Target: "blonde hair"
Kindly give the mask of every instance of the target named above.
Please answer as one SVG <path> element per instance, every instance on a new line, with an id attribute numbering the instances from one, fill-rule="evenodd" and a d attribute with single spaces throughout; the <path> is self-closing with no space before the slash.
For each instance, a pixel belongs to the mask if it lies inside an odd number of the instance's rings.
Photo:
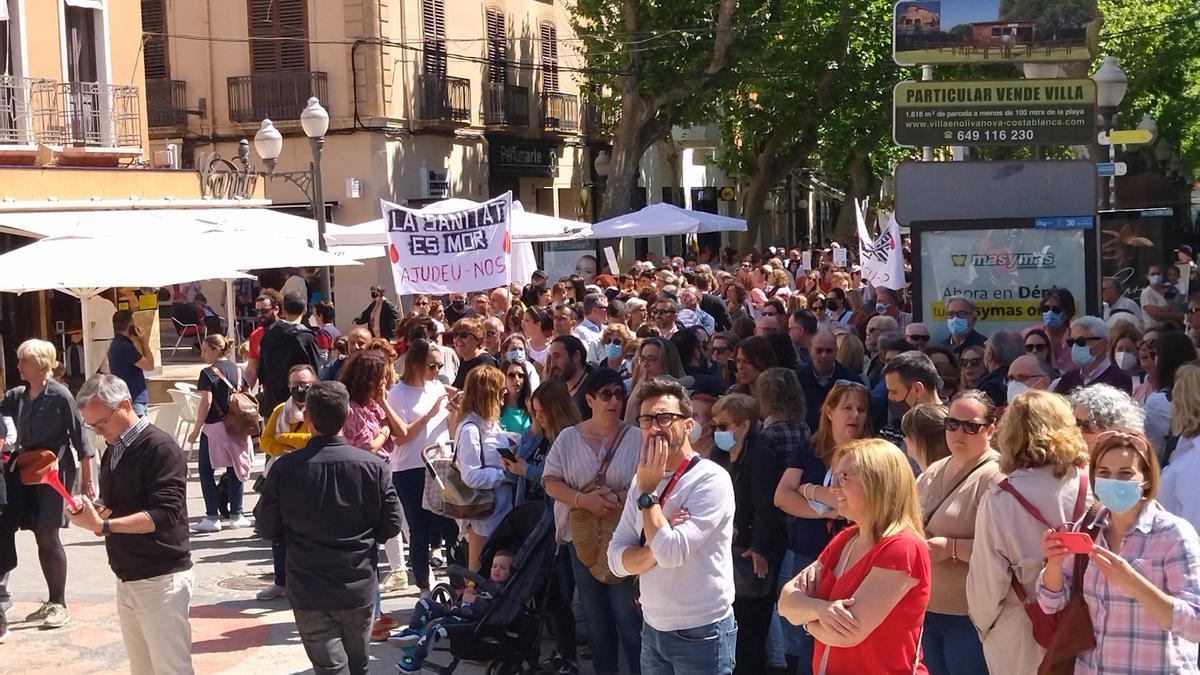
<path id="1" fill-rule="evenodd" d="M 1171 430 L 1172 434 L 1183 437 L 1191 437 L 1200 435 L 1200 364 L 1193 362 L 1182 365 L 1176 372 L 1175 381 L 1171 391 Z"/>
<path id="2" fill-rule="evenodd" d="M 215 350 L 223 357 L 228 353 L 231 343 L 225 335 L 213 333 L 205 337 L 204 342 L 211 348 Z"/>
<path id="3" fill-rule="evenodd" d="M 759 407 L 757 399 L 745 394 L 735 393 L 723 396 L 716 400 L 712 408 L 712 416 L 726 414 L 736 423 L 757 419 L 759 415 Z"/>
<path id="4" fill-rule="evenodd" d="M 994 445 L 1001 452 L 1000 465 L 1001 471 L 1007 474 L 1019 469 L 1035 468 L 1050 465 L 1056 478 L 1063 478 L 1071 467 L 1086 467 L 1088 460 L 1088 448 L 1076 424 L 1072 408 L 1066 398 L 1054 393 L 1032 390 L 1021 394 L 1011 400 L 993 438 Z"/>
<path id="5" fill-rule="evenodd" d="M 774 286 L 781 287 L 785 287 L 789 286 L 789 278 L 786 272 L 780 268 L 773 268 L 769 278 L 769 283 Z"/>
<path id="6" fill-rule="evenodd" d="M 624 324 L 620 323 L 609 323 L 603 331 L 601 338 L 602 342 L 614 335 L 622 340 L 622 358 L 627 357 L 635 352 L 640 343 L 636 339 L 633 332 Z"/>
<path id="7" fill-rule="evenodd" d="M 467 413 L 473 413 L 483 420 L 489 422 L 498 421 L 501 410 L 505 391 L 505 378 L 503 374 L 498 368 L 488 365 L 479 365 L 469 371 L 465 382 L 462 397 L 462 412 Z"/>
<path id="8" fill-rule="evenodd" d="M 38 339 L 30 339 L 21 343 L 17 350 L 17 359 L 25 359 L 33 361 L 45 376 L 50 377 L 58 364 L 56 348 L 53 343 Z"/>
<path id="9" fill-rule="evenodd" d="M 869 438 L 848 442 L 839 449 L 839 458 L 848 457 L 858 478 L 862 483 L 869 507 L 872 530 L 869 534 L 875 541 L 908 530 L 920 537 L 924 537 L 916 483 L 905 455 L 900 449 L 891 443 L 880 439 Z"/>
<path id="10" fill-rule="evenodd" d="M 865 347 L 861 339 L 852 333 L 845 333 L 837 337 L 837 344 L 836 361 L 852 371 L 858 373 L 863 371 L 865 356 Z"/>

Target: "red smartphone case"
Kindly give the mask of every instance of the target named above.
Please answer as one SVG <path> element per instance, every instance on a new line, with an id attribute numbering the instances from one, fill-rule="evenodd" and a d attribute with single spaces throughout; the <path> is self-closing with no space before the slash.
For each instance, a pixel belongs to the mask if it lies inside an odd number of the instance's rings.
<path id="1" fill-rule="evenodd" d="M 1093 542 L 1090 536 L 1084 532 L 1064 532 L 1055 534 L 1056 539 L 1072 553 L 1079 554 L 1089 554 L 1093 547 Z"/>

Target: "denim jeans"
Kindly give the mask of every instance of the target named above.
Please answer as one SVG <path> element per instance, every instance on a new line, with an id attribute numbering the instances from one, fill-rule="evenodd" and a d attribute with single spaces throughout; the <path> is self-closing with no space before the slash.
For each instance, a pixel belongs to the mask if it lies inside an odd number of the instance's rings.
<path id="1" fill-rule="evenodd" d="M 393 485 L 403 508 L 404 516 L 409 528 L 409 559 L 418 588 L 425 590 L 430 588 L 430 545 L 434 537 L 445 540 L 448 546 L 454 545 L 458 535 L 457 525 L 454 521 L 444 518 L 424 509 L 421 505 L 425 482 L 425 468 L 418 468 L 392 473 Z"/>
<path id="2" fill-rule="evenodd" d="M 605 584 L 597 580 L 579 560 L 573 545 L 569 546 L 575 582 L 582 605 L 586 608 L 588 636 L 593 658 L 594 671 L 599 675 L 605 675 L 618 672 L 618 644 L 624 650 L 630 672 L 636 674 L 640 672 L 639 664 L 642 652 L 641 637 L 642 620 L 635 607 L 634 600 L 634 578 L 627 578 L 616 584 Z"/>
<path id="3" fill-rule="evenodd" d="M 736 646 L 738 631 L 735 617 L 731 614 L 717 622 L 694 628 L 672 631 L 658 631 L 646 623 L 643 628 L 642 639 L 641 670 L 643 675 L 731 675 L 736 665 Z"/>
<path id="4" fill-rule="evenodd" d="M 952 675 L 978 673 L 987 673 L 988 669 L 978 634 L 973 624 L 968 616 L 949 615 L 927 612 L 925 616 L 924 631 L 922 636 L 923 662 L 931 675 Z"/>
<path id="5" fill-rule="evenodd" d="M 775 614 L 782 631 L 783 643 L 785 653 L 790 661 L 798 660 L 797 671 L 792 675 L 811 675 L 814 650 L 813 639 L 803 628 L 794 625 Z M 780 570 L 780 588 L 816 560 L 789 550 L 785 555 Z"/>
<path id="6" fill-rule="evenodd" d="M 372 622 L 373 606 L 352 609 L 320 611 L 293 609 L 297 629 L 308 657 L 317 675 L 364 675 L 368 672 L 369 654 L 368 649 Z"/>
<path id="7" fill-rule="evenodd" d="M 205 506 L 206 517 L 218 518 L 218 492 L 216 479 L 209 455 L 207 435 L 202 432 L 200 438 L 200 446 L 198 462 L 199 481 Z M 228 494 L 230 514 L 231 519 L 242 515 L 242 510 L 244 487 L 242 481 L 237 479 L 232 467 L 226 469 L 226 474 L 229 478 L 228 487 Z"/>

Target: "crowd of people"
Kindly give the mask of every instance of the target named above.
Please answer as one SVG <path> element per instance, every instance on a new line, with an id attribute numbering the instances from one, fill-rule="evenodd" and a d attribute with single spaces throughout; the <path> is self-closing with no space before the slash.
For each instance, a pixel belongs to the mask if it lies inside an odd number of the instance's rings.
<path id="1" fill-rule="evenodd" d="M 251 526 L 241 507 L 255 443 L 243 427 L 246 386 L 257 392 L 265 468 L 253 525 L 272 545 L 275 580 L 257 599 L 288 597 L 307 653 L 318 672 L 365 672 L 369 640 L 389 640 L 405 649 L 400 671 L 417 672 L 444 625 L 480 617 L 519 564 L 515 552 L 486 546 L 512 510 L 529 501 L 552 506 L 558 554 L 543 607 L 556 644 L 542 672 L 572 674 L 586 655 L 596 673 L 1033 673 L 1059 662 L 1094 673 L 1200 672 L 1200 496 L 1186 486 L 1200 477 L 1200 294 L 1178 265 L 1150 266 L 1138 302 L 1115 277 L 1103 280 L 1104 315 L 1086 316 L 1069 289 L 1047 289 L 1039 299 L 1041 322 L 1018 331 L 980 331 L 977 304 L 966 296 L 944 298 L 945 331 L 916 321 L 904 291 L 872 287 L 819 249 L 808 271 L 798 249 L 709 263 L 679 257 L 635 264 L 629 273 L 573 275 L 554 282 L 539 270 L 528 284 L 392 303 L 379 286 L 347 335 L 337 333 L 333 305 L 307 306 L 301 295 L 264 289 L 253 302 L 259 321 L 240 357 L 220 334 L 202 342 L 201 407 L 194 430 L 206 514 L 191 528 L 198 533 Z M 0 522 L 0 573 L 14 567 L 13 532 L 34 531 L 49 598 L 32 619 L 51 629 L 66 624 L 66 557 L 57 533 L 67 520 L 104 534 L 117 578 L 168 584 L 185 609 L 191 582 L 179 465 L 165 459 L 136 467 L 145 483 L 134 489 L 134 467 L 110 457 L 136 451 L 158 456 L 174 441 L 146 430 L 138 385 L 117 371 L 86 382 L 77 399 L 53 380 L 54 346 L 32 339 L 17 351 L 23 385 L 6 393 L 0 406 L 14 458 L 33 448 L 53 450 L 61 477 L 88 499 L 72 514 L 55 493 L 6 474 L 7 507 Z M 141 614 L 135 598 L 119 601 L 127 645 L 136 641 L 145 672 L 179 672 L 178 605 Z M 434 572 L 452 560 L 485 577 L 448 600 L 433 597 Z M 411 584 L 421 599 L 408 621 L 381 612 L 381 597 Z M 436 447 L 453 448 L 453 494 L 445 493 L 425 453 Z M 97 471 L 83 426 L 88 425 L 109 444 Z M 143 370 L 132 341 L 122 358 Z"/>

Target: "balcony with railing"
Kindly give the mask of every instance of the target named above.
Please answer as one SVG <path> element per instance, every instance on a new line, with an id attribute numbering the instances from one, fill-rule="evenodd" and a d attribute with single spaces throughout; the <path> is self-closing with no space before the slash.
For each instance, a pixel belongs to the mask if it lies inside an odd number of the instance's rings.
<path id="1" fill-rule="evenodd" d="M 139 88 L 130 86 L 111 85 L 94 82 L 73 82 L 61 83 L 46 79 L 1 75 L 0 80 L 0 164 L 32 164 L 36 159 L 39 145 L 48 146 L 58 164 L 109 164 L 117 159 L 140 156 L 142 149 L 142 123 Z"/>
<path id="2" fill-rule="evenodd" d="M 57 145 L 76 147 L 141 148 L 141 114 L 138 88 L 130 86 L 110 85 L 93 82 L 68 82 L 58 84 L 59 110 L 62 115 L 62 126 L 53 132 L 59 136 Z"/>
<path id="3" fill-rule="evenodd" d="M 0 153 L 11 154 L 18 152 L 18 148 L 34 148 L 36 143 L 45 141 L 44 133 L 39 133 L 39 124 L 44 124 L 49 113 L 57 111 L 57 83 L 51 80 L 4 75 L 0 75 Z"/>
<path id="4" fill-rule="evenodd" d="M 579 132 L 579 102 L 577 96 L 555 92 L 544 92 L 541 98 L 541 113 L 543 129 L 548 132 L 569 133 Z"/>
<path id="5" fill-rule="evenodd" d="M 162 79 L 146 79 L 148 126 L 152 128 L 169 128 L 173 131 L 181 131 L 186 129 L 187 123 L 187 108 L 186 83 L 180 80 Z"/>
<path id="6" fill-rule="evenodd" d="M 424 126 L 447 126 L 451 127 L 469 124 L 471 120 L 470 89 L 470 81 L 464 78 L 454 77 L 433 73 L 422 73 L 418 75 L 416 120 Z"/>
<path id="7" fill-rule="evenodd" d="M 530 105 L 529 88 L 522 86 L 505 84 L 489 83 L 485 86 L 484 126 L 509 128 L 528 127 Z"/>
<path id="8" fill-rule="evenodd" d="M 328 73 L 313 71 L 271 71 L 227 78 L 230 114 L 230 119 L 236 123 L 258 124 L 264 119 L 281 120 L 298 120 L 310 97 L 316 96 L 328 109 Z"/>
<path id="9" fill-rule="evenodd" d="M 582 108 L 581 118 L 582 134 L 590 138 L 605 137 L 611 136 L 619 114 L 611 112 L 604 107 L 591 100 L 585 99 Z"/>

